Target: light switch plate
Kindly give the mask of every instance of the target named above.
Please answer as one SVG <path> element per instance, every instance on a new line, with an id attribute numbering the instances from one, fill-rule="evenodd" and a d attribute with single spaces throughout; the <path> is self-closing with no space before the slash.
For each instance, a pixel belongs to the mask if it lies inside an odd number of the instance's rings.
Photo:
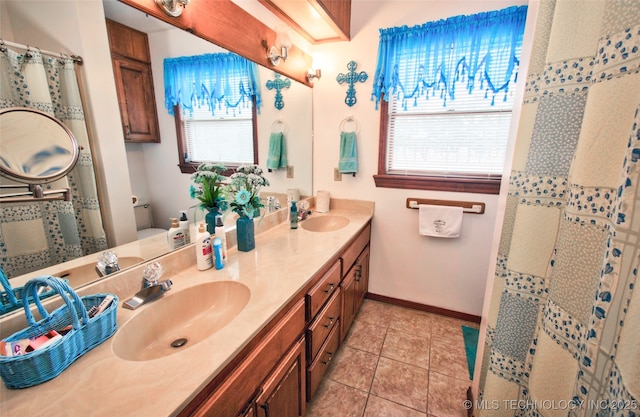
<path id="1" fill-rule="evenodd" d="M 342 175 L 339 171 L 338 168 L 334 168 L 334 181 L 342 181 Z"/>
<path id="2" fill-rule="evenodd" d="M 294 167 L 292 166 L 287 166 L 287 178 L 293 178 L 294 176 Z"/>

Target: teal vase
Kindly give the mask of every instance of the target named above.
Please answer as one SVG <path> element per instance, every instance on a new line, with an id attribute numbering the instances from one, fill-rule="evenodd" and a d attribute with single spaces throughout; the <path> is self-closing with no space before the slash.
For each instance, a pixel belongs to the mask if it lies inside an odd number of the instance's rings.
<path id="1" fill-rule="evenodd" d="M 207 232 L 209 232 L 212 236 L 215 233 L 216 217 L 221 214 L 216 206 L 212 208 L 207 208 L 207 212 L 205 216 L 205 220 L 207 227 Z"/>
<path id="2" fill-rule="evenodd" d="M 242 216 L 236 220 L 237 246 L 239 251 L 247 252 L 253 250 L 255 247 L 255 241 L 254 222 L 253 218 L 246 217 Z"/>

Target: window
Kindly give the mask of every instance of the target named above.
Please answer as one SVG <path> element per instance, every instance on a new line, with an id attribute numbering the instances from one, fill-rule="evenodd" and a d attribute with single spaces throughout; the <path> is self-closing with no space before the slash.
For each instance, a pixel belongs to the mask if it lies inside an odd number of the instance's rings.
<path id="1" fill-rule="evenodd" d="M 256 64 L 231 53 L 221 53 L 196 56 L 164 59 L 166 107 L 175 116 L 178 141 L 179 163 L 182 173 L 193 173 L 201 162 L 221 162 L 231 169 L 243 164 L 258 162 L 257 129 L 257 113 L 260 103 L 258 74 Z"/>
<path id="2" fill-rule="evenodd" d="M 484 193 L 498 193 L 501 179 L 513 103 L 513 87 L 516 81 L 526 12 L 525 6 L 468 16 L 459 16 L 410 28 L 394 28 L 381 30 L 378 64 L 374 81 L 374 98 L 380 106 L 380 147 L 378 175 L 374 176 L 377 186 L 384 187 Z"/>
<path id="3" fill-rule="evenodd" d="M 257 117 L 254 104 L 250 103 L 246 108 L 236 109 L 236 113 L 231 117 L 220 115 L 213 116 L 208 110 L 204 109 L 195 110 L 186 116 L 178 106 L 175 112 L 180 160 L 180 168 L 183 173 L 193 173 L 201 162 L 222 162 L 229 168 L 234 168 L 244 164 L 257 164 L 258 159 L 257 126 Z"/>

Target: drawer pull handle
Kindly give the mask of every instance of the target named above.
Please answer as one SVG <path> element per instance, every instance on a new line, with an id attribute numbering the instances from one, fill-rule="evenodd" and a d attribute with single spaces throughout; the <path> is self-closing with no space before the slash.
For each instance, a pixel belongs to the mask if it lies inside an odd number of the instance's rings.
<path id="1" fill-rule="evenodd" d="M 322 361 L 322 362 L 324 365 L 328 365 L 331 361 L 332 360 L 333 352 L 327 352 L 328 356 L 327 360 L 326 361 Z"/>
<path id="2" fill-rule="evenodd" d="M 334 321 L 334 317 L 329 317 L 329 321 L 328 324 L 323 325 L 323 327 L 327 328 L 327 329 L 331 327 L 333 325 Z"/>
<path id="3" fill-rule="evenodd" d="M 360 281 L 360 280 L 362 277 L 362 272 L 363 266 L 361 265 L 359 265 L 356 271 L 355 278 L 356 281 Z"/>
<path id="4" fill-rule="evenodd" d="M 334 289 L 335 285 L 334 283 L 330 283 L 329 285 L 328 283 L 328 288 L 324 290 L 324 293 L 328 293 L 332 291 Z"/>

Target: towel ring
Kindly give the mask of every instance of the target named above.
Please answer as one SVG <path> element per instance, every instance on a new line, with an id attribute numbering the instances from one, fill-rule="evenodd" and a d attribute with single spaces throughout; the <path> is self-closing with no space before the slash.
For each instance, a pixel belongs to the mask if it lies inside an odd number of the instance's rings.
<path id="1" fill-rule="evenodd" d="M 288 125 L 285 121 L 281 119 L 277 119 L 272 123 L 271 128 L 272 133 L 281 133 L 286 134 L 288 131 Z M 276 130 L 277 125 L 281 125 L 281 129 L 280 131 Z"/>
<path id="2" fill-rule="evenodd" d="M 342 120 L 339 128 L 341 132 L 346 132 L 344 129 L 345 125 L 350 122 L 355 124 L 355 129 L 351 131 L 358 133 L 359 133 L 360 127 L 360 125 L 358 121 L 352 116 L 348 116 L 348 117 Z"/>

